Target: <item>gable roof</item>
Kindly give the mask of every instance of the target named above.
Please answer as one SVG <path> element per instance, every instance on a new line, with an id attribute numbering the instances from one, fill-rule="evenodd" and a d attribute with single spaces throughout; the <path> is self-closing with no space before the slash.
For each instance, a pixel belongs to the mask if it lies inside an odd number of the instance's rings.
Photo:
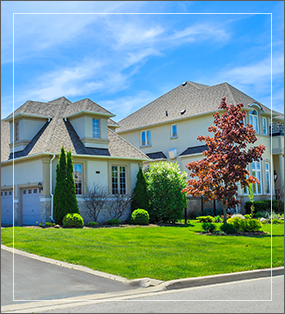
<path id="1" fill-rule="evenodd" d="M 15 111 L 15 113 L 25 113 L 52 116 L 50 122 L 46 122 L 44 125 L 33 138 L 23 151 L 15 152 L 14 158 L 21 157 L 43 153 L 48 153 L 55 154 L 59 153 L 63 144 L 66 150 L 71 150 L 72 154 L 97 155 L 114 157 L 135 158 L 145 160 L 149 159 L 146 155 L 108 128 L 109 144 L 109 149 L 95 148 L 89 148 L 85 147 L 69 121 L 64 121 L 63 117 L 71 110 L 76 110 L 75 104 L 80 103 L 79 110 L 84 106 L 84 110 L 89 110 L 111 114 L 110 112 L 88 99 L 78 102 L 72 103 L 64 97 L 46 103 L 40 102 L 28 101 Z M 1 123 L 1 161 L 8 160 L 13 158 L 13 154 L 10 154 L 10 150 L 9 146 L 10 140 L 10 123 L 2 120 Z M 108 123 L 116 125 L 115 121 L 108 119 Z"/>
<path id="2" fill-rule="evenodd" d="M 243 103 L 245 108 L 250 108 L 249 105 L 253 103 L 257 104 L 266 112 L 271 112 L 271 110 L 259 102 L 227 83 L 223 83 L 212 86 L 205 85 L 187 81 L 138 110 L 125 118 L 118 122 L 121 127 L 118 131 L 119 133 L 133 129 L 136 129 L 174 120 L 215 111 L 217 110 L 223 96 L 226 96 L 227 103 L 232 104 Z M 277 113 L 279 117 L 284 118 L 284 115 Z"/>

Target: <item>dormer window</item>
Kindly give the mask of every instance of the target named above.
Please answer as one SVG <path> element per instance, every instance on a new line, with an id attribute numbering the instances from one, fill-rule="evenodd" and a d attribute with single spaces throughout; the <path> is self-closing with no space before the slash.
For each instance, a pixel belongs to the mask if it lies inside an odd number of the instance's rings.
<path id="1" fill-rule="evenodd" d="M 99 123 L 99 119 L 92 119 L 92 130 L 93 138 L 100 138 L 100 132 Z"/>
<path id="2" fill-rule="evenodd" d="M 256 132 L 256 133 L 260 132 L 258 130 L 258 112 L 255 110 L 253 110 L 249 112 L 249 125 L 250 123 L 253 127 L 253 128 Z"/>
<path id="3" fill-rule="evenodd" d="M 15 125 L 15 141 L 19 141 L 19 122 L 16 122 Z"/>

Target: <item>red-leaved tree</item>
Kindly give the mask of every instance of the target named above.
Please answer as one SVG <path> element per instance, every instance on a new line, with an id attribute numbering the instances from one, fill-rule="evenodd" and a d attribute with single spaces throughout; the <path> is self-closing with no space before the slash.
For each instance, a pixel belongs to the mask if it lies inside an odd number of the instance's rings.
<path id="1" fill-rule="evenodd" d="M 206 202 L 214 199 L 218 200 L 222 203 L 224 216 L 224 223 L 226 223 L 227 217 L 226 212 L 227 208 L 233 208 L 242 203 L 237 199 L 238 193 L 238 183 L 240 182 L 241 188 L 248 187 L 250 183 L 260 183 L 256 178 L 250 175 L 246 168 L 250 162 L 262 160 L 262 155 L 265 150 L 265 146 L 261 145 L 248 148 L 248 144 L 252 144 L 257 140 L 252 125 L 244 125 L 243 120 L 247 114 L 242 110 L 243 104 L 232 105 L 227 105 L 225 101 L 227 97 L 223 97 L 219 109 L 223 109 L 226 111 L 221 115 L 217 112 L 213 115 L 215 126 L 209 126 L 208 131 L 214 133 L 214 137 L 204 136 L 198 136 L 197 140 L 205 142 L 208 146 L 208 150 L 203 152 L 205 157 L 201 160 L 188 163 L 186 166 L 190 171 L 190 178 L 187 183 L 187 187 L 181 191 L 194 196 L 203 196 Z"/>

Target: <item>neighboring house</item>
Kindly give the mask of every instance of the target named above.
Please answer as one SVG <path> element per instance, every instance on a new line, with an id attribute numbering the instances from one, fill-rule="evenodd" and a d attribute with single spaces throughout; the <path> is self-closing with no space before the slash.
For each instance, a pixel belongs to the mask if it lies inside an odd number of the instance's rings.
<path id="1" fill-rule="evenodd" d="M 282 187 L 284 182 L 283 170 L 284 166 L 284 115 L 273 110 L 271 122 L 271 110 L 262 104 L 227 83 L 209 86 L 187 81 L 117 123 L 121 126 L 115 131 L 136 147 L 140 149 L 154 161 L 166 160 L 179 163 L 181 170 L 189 171 L 185 167 L 189 162 L 203 158 L 202 152 L 208 148 L 206 144 L 197 140 L 198 135 L 214 135 L 206 130 L 213 122 L 213 115 L 217 110 L 223 96 L 226 96 L 226 103 L 231 104 L 243 103 L 247 115 L 244 122 L 251 123 L 256 131 L 257 139 L 254 145 L 264 144 L 266 148 L 262 161 L 249 164 L 249 171 L 259 179 L 261 183 L 253 185 L 255 200 L 266 199 L 270 198 L 271 186 L 274 182 L 273 173 L 278 175 L 276 183 L 277 188 Z M 248 201 L 248 191 L 239 189 L 239 196 L 241 200 Z M 273 195 L 276 189 L 273 185 Z M 271 159 L 271 143 L 272 145 L 272 155 Z"/>
<path id="2" fill-rule="evenodd" d="M 14 112 L 14 124 L 13 122 L 13 113 L 1 122 L 1 224 L 13 224 L 13 204 L 15 225 L 30 225 L 51 221 L 53 196 L 56 180 L 56 167 L 62 145 L 66 151 L 71 150 L 73 159 L 76 191 L 80 212 L 87 222 L 86 214 L 84 210 L 84 197 L 88 187 L 92 187 L 94 183 L 109 187 L 111 193 L 130 194 L 136 182 L 136 175 L 143 162 L 149 159 L 146 155 L 118 135 L 114 130 L 119 126 L 111 119 L 114 115 L 89 99 L 84 99 L 73 103 L 64 97 L 46 103 L 42 102 L 28 101 Z M 98 221 L 108 220 L 108 212 L 103 212 Z M 126 218 L 128 213 L 122 218 Z"/>

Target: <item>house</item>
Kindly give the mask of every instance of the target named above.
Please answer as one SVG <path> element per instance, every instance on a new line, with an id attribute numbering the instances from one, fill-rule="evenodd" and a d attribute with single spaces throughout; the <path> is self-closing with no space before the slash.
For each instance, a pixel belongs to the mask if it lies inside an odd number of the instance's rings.
<path id="1" fill-rule="evenodd" d="M 116 133 L 117 123 L 111 119 L 114 115 L 94 102 L 87 98 L 73 103 L 64 97 L 52 101 L 46 102 L 27 101 L 12 114 L 1 121 L 1 224 L 13 224 L 13 207 L 15 225 L 32 225 L 51 221 L 53 214 L 53 197 L 56 181 L 56 168 L 61 148 L 64 145 L 66 151 L 71 150 L 75 172 L 75 182 L 78 205 L 85 222 L 88 220 L 84 206 L 84 197 L 88 187 L 92 187 L 93 183 L 108 187 L 111 193 L 130 194 L 136 182 L 136 175 L 143 162 L 149 160 L 147 156 Z M 98 221 L 108 220 L 108 213 L 103 211 Z M 130 213 L 126 212 L 122 220 Z"/>
<path id="2" fill-rule="evenodd" d="M 249 171 L 259 179 L 260 183 L 253 186 L 255 200 L 270 199 L 271 186 L 274 182 L 273 195 L 276 189 L 280 189 L 284 183 L 283 171 L 284 167 L 284 115 L 273 110 L 271 119 L 271 110 L 259 102 L 227 83 L 223 83 L 212 86 L 205 85 L 187 81 L 118 122 L 120 126 L 117 133 L 143 152 L 154 161 L 167 161 L 178 162 L 181 169 L 188 171 L 185 167 L 189 162 L 203 158 L 202 152 L 207 149 L 206 145 L 197 140 L 198 135 L 213 135 L 206 130 L 213 124 L 213 115 L 217 110 L 223 96 L 226 96 L 226 103 L 231 104 L 243 103 L 246 114 L 245 123 L 251 123 L 256 131 L 257 139 L 254 145 L 264 144 L 266 148 L 262 161 L 249 164 Z M 239 196 L 242 202 L 248 201 L 248 190 L 239 188 Z M 191 198 L 191 207 L 196 206 Z M 208 203 L 208 206 L 212 207 L 213 203 Z M 239 210 L 244 211 L 243 206 Z"/>

